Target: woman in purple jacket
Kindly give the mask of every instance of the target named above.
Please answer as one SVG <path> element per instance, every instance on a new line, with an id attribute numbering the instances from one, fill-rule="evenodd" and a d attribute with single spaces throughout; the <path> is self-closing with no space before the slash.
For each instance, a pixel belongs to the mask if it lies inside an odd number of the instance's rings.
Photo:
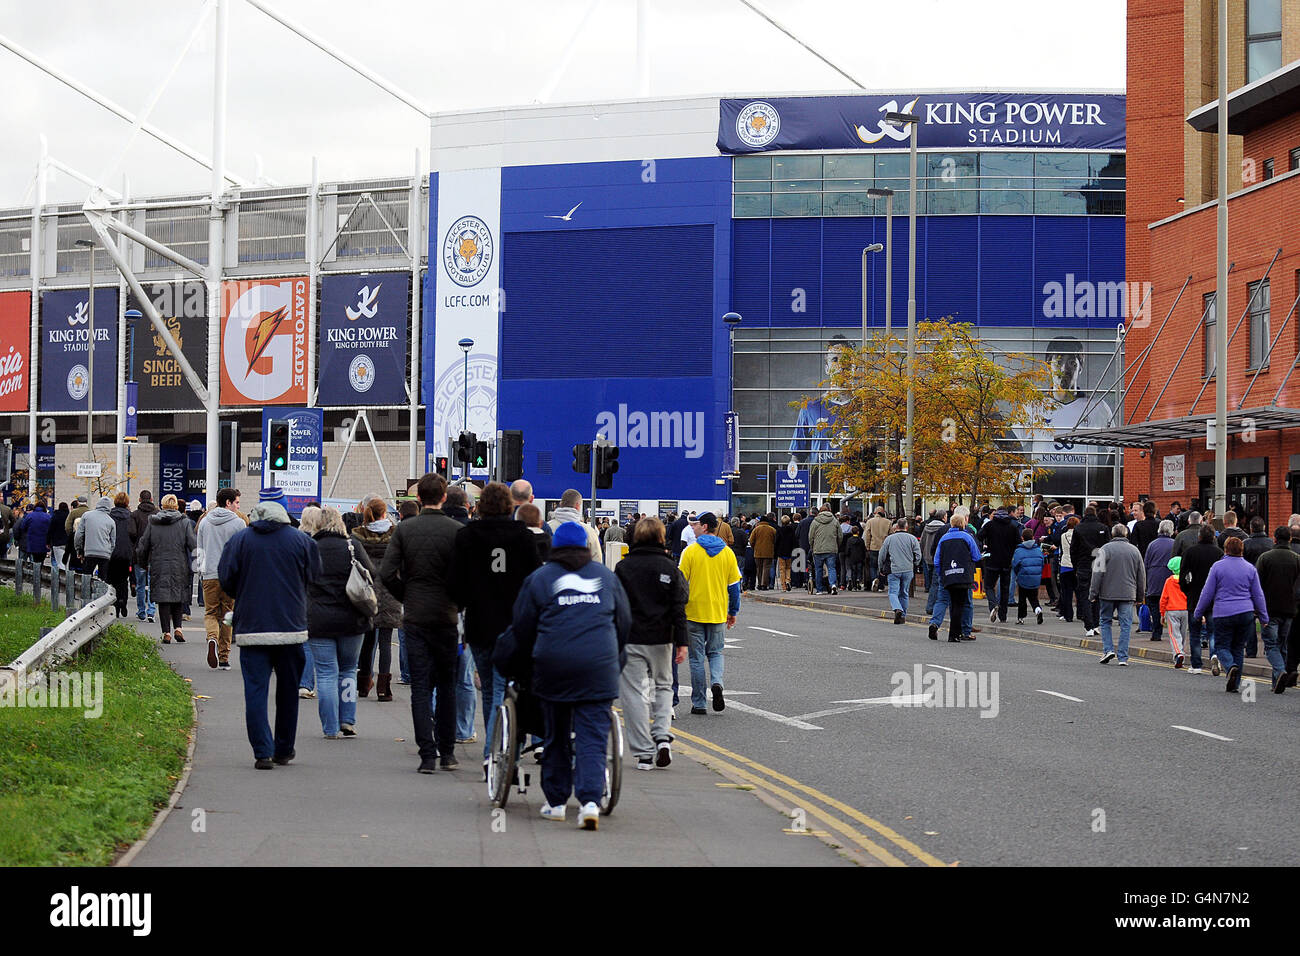
<path id="1" fill-rule="evenodd" d="M 1227 537 L 1224 546 L 1226 556 L 1212 566 L 1196 608 L 1197 618 L 1211 612 L 1215 622 L 1215 651 L 1211 659 L 1217 658 L 1227 668 L 1226 692 L 1235 692 L 1238 688 L 1246 641 L 1253 635 L 1256 615 L 1264 626 L 1269 622 L 1265 600 L 1256 570 L 1243 556 L 1244 547 L 1241 538 Z"/>

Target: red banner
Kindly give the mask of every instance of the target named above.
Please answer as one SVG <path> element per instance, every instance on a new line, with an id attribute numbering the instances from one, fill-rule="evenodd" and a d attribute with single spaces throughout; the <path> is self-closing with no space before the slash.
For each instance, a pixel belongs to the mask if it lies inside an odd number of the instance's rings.
<path id="1" fill-rule="evenodd" d="M 28 410 L 30 381 L 28 373 L 31 327 L 31 299 L 29 291 L 0 292 L 0 412 L 20 412 Z"/>

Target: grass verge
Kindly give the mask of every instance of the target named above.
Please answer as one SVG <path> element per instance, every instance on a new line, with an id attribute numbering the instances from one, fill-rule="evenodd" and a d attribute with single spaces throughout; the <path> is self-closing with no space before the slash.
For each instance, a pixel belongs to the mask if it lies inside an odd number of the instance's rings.
<path id="1" fill-rule="evenodd" d="M 67 665 L 67 671 L 103 674 L 102 715 L 88 719 L 83 709 L 0 707 L 0 865 L 108 865 L 117 850 L 139 838 L 168 798 L 182 769 L 193 717 L 190 686 L 162 660 L 152 639 L 119 622 L 102 634 L 91 653 Z M 0 589 L 0 660 L 9 660 L 37 640 L 40 626 L 55 623 L 63 616 Z"/>

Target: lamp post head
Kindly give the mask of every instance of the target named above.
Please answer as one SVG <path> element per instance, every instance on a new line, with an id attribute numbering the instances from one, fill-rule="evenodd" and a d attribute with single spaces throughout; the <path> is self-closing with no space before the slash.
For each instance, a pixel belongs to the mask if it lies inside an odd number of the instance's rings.
<path id="1" fill-rule="evenodd" d="M 77 239 L 74 244 L 79 247 L 88 248 L 92 248 L 96 245 L 92 240 L 86 239 Z"/>
<path id="2" fill-rule="evenodd" d="M 864 256 L 867 253 L 881 252 L 884 248 L 883 244 L 879 243 L 873 243 L 863 249 Z"/>
<path id="3" fill-rule="evenodd" d="M 129 319 L 136 318 L 142 318 L 143 314 L 140 310 L 132 308 L 133 309 L 127 309 L 124 313 L 124 317 Z"/>
<path id="4" fill-rule="evenodd" d="M 743 321 L 741 315 L 735 312 L 728 312 L 722 317 L 722 321 L 730 328 L 733 329 Z"/>
<path id="5" fill-rule="evenodd" d="M 458 346 L 467 353 L 474 346 L 474 341 L 469 338 L 464 338 L 458 341 Z"/>
<path id="6" fill-rule="evenodd" d="M 887 112 L 885 116 L 885 121 L 897 127 L 899 127 L 910 124 L 920 124 L 920 117 L 914 114 L 897 112 Z"/>
<path id="7" fill-rule="evenodd" d="M 867 195 L 872 198 L 885 198 L 893 196 L 895 192 L 892 188 L 884 187 L 873 187 L 866 190 Z"/>

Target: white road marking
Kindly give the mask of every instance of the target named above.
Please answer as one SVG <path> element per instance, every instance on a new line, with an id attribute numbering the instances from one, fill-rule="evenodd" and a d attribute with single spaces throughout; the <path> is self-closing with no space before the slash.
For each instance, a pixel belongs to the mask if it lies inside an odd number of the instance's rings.
<path id="1" fill-rule="evenodd" d="M 941 665 L 931 664 L 925 664 L 926 667 L 930 667 L 959 674 L 973 673 Z"/>
<path id="2" fill-rule="evenodd" d="M 1202 730 L 1191 727 L 1179 725 L 1171 725 L 1171 729 L 1178 729 L 1226 742 L 1233 742 L 1233 738 L 1230 738 Z"/>
<path id="3" fill-rule="evenodd" d="M 905 704 L 909 705 L 926 701 L 932 695 L 923 693 L 903 696 L 888 696 L 876 698 L 831 701 L 835 704 L 848 704 L 865 705 L 898 702 L 900 706 Z"/>
<path id="4" fill-rule="evenodd" d="M 791 637 L 799 637 L 796 635 L 767 628 L 750 625 L 749 629 L 760 631 L 780 636 Z"/>
<path id="5" fill-rule="evenodd" d="M 809 720 L 827 716 L 866 710 L 873 706 L 889 703 L 899 706 L 909 706 L 923 704 L 930 699 L 930 695 L 922 694 L 899 697 L 887 697 L 849 701 L 832 702 L 850 705 L 800 715 L 794 719 Z"/>
<path id="6" fill-rule="evenodd" d="M 768 711 L 757 708 L 738 702 L 732 701 L 727 705 L 733 709 L 763 717 L 785 725 L 807 730 L 822 730 L 823 728 L 797 718 L 788 717 Z"/>
<path id="7" fill-rule="evenodd" d="M 1068 695 L 1048 690 L 1038 689 L 1035 691 L 1037 692 L 1075 702 L 1084 702 L 1082 699 Z"/>
<path id="8" fill-rule="evenodd" d="M 840 645 L 840 649 L 871 655 L 873 652 L 856 648 Z"/>

